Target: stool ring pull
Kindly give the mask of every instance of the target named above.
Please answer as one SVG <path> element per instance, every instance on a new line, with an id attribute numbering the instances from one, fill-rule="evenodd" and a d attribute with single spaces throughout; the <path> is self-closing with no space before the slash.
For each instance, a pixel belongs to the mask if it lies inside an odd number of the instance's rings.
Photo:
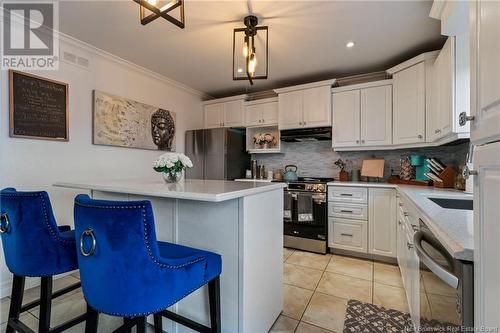
<path id="1" fill-rule="evenodd" d="M 0 216 L 0 234 L 2 234 L 7 233 L 10 229 L 10 221 L 8 216 L 7 213 L 2 213 Z"/>
<path id="2" fill-rule="evenodd" d="M 96 239 L 93 231 L 90 227 L 84 231 L 83 232 L 80 237 L 80 251 L 83 256 L 86 257 L 92 256 L 94 254 L 96 246 Z M 87 253 L 84 247 L 84 238 L 88 236 L 91 237 L 92 241 L 92 245 L 89 251 Z"/>

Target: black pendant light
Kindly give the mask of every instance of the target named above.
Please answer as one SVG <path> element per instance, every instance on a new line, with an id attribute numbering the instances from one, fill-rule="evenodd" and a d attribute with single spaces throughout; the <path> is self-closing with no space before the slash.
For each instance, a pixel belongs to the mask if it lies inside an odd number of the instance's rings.
<path id="1" fill-rule="evenodd" d="M 140 20 L 142 25 L 145 25 L 151 22 L 160 17 L 162 17 L 168 21 L 182 29 L 186 28 L 185 27 L 184 4 L 184 0 L 172 0 L 161 7 L 159 0 L 132 0 L 140 5 Z M 180 20 L 175 18 L 168 13 L 179 7 L 180 9 Z M 152 13 L 146 16 L 146 9 Z"/>
<path id="2" fill-rule="evenodd" d="M 253 86 L 253 80 L 260 79 L 267 79 L 268 75 L 268 26 L 262 26 L 258 27 L 258 18 L 252 14 L 244 18 L 245 28 L 235 28 L 233 34 L 233 80 L 248 80 Z"/>

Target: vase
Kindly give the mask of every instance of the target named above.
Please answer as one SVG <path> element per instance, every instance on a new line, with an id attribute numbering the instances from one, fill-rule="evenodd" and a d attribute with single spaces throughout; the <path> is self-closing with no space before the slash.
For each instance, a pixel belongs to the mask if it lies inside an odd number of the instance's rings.
<path id="1" fill-rule="evenodd" d="M 184 170 L 183 170 L 179 172 L 162 172 L 162 176 L 166 183 L 177 183 L 183 180 L 184 178 Z"/>

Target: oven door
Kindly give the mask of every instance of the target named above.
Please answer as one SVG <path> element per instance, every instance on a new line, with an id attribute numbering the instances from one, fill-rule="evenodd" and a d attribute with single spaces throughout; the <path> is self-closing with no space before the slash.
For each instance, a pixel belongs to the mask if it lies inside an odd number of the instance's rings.
<path id="1" fill-rule="evenodd" d="M 327 206 L 325 193 L 317 193 L 294 191 L 285 191 L 284 202 L 284 234 L 292 236 L 322 240 L 326 240 L 327 220 Z"/>
<path id="2" fill-rule="evenodd" d="M 420 325 L 422 330 L 427 330 L 448 332 L 460 332 L 459 327 L 463 325 L 461 310 L 462 299 L 458 289 L 460 279 L 455 272 L 457 263 L 456 261 L 426 227 L 422 227 L 421 223 L 421 229 L 414 234 L 414 245 L 421 264 L 420 269 L 421 282 L 420 285 Z"/>

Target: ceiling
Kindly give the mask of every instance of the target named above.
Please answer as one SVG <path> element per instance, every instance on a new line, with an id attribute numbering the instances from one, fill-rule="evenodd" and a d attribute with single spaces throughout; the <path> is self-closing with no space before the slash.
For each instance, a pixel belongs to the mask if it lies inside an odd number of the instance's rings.
<path id="1" fill-rule="evenodd" d="M 139 5 L 131 1 L 60 1 L 60 31 L 215 97 L 254 92 L 301 83 L 384 70 L 419 53 L 440 48 L 445 40 L 440 34 L 440 22 L 428 17 L 432 1 L 192 1 L 185 2 L 186 28 L 182 30 L 161 18 L 145 26 L 139 23 Z M 234 27 L 243 27 L 242 20 L 250 11 L 258 16 L 261 24 L 269 26 L 269 76 L 267 80 L 259 80 L 252 86 L 246 81 L 232 81 L 232 32 Z M 350 49 L 346 48 L 346 41 L 355 41 L 355 46 Z"/>

